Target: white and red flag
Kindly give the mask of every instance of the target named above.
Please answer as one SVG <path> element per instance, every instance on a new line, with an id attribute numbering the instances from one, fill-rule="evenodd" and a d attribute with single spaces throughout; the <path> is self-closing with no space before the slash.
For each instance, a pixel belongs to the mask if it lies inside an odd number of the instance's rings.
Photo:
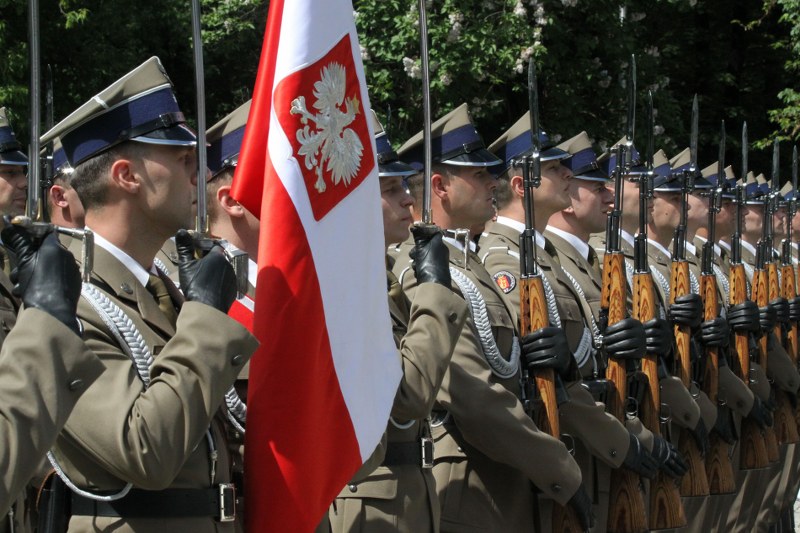
<path id="1" fill-rule="evenodd" d="M 262 344 L 250 363 L 245 465 L 248 532 L 312 532 L 334 498 L 376 446 L 384 432 L 402 370 L 392 337 L 386 293 L 385 253 L 374 141 L 368 113 L 369 102 L 350 0 L 272 0 L 270 4 L 267 27 L 252 104 L 232 191 L 234 197 L 253 213 L 260 213 L 261 226 L 254 331 Z"/>

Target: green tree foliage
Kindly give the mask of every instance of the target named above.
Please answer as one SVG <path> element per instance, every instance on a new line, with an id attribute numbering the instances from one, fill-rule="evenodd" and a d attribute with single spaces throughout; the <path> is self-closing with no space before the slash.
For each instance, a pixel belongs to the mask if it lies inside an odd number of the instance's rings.
<path id="1" fill-rule="evenodd" d="M 766 0 L 764 4 L 716 0 L 428 0 L 427 7 L 430 42 L 431 88 L 434 117 L 466 101 L 485 139 L 490 142 L 527 110 L 526 63 L 532 55 L 538 64 L 542 123 L 555 138 L 565 138 L 585 129 L 601 149 L 615 142 L 624 132 L 626 66 L 635 53 L 638 67 L 637 145 L 644 146 L 644 103 L 647 88 L 653 91 L 656 113 L 656 144 L 672 156 L 689 144 L 690 100 L 698 93 L 701 118 L 700 161 L 703 165 L 716 159 L 718 122 L 725 118 L 729 134 L 729 162 L 738 164 L 738 136 L 742 121 L 747 119 L 752 138 L 765 147 L 773 136 L 796 140 L 800 135 L 800 95 L 797 91 L 800 66 L 800 0 Z M 175 85 L 179 101 L 189 117 L 194 115 L 194 81 L 191 44 L 191 13 L 189 0 L 40 0 L 42 62 L 52 65 L 55 88 L 55 116 L 58 121 L 99 90 L 153 54 L 160 56 Z M 417 0 L 353 0 L 372 103 L 397 143 L 421 129 L 421 84 Z M 250 97 L 259 57 L 268 6 L 267 0 L 202 0 L 208 124 L 212 123 Z M 27 1 L 0 0 L 0 45 L 5 52 L 0 64 L 0 104 L 9 107 L 20 137 L 26 136 L 28 108 Z M 751 155 L 753 169 L 768 169 L 770 154 L 764 149 Z"/>

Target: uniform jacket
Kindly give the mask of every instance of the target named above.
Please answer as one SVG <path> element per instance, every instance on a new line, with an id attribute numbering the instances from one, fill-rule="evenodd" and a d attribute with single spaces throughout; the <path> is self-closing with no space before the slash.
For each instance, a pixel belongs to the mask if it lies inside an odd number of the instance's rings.
<path id="1" fill-rule="evenodd" d="M 529 532 L 533 530 L 534 495 L 531 488 L 531 481 L 547 497 L 565 505 L 581 483 L 581 472 L 564 444 L 539 430 L 520 404 L 519 372 L 505 379 L 494 374 L 483 353 L 472 317 L 468 315 L 442 383 L 434 409 L 438 419 L 434 424 L 435 458 L 434 475 L 442 511 L 441 531 L 482 531 Z M 485 301 L 491 330 L 500 353 L 505 359 L 509 356 L 516 331 L 516 316 L 475 254 L 470 252 L 465 265 L 463 251 L 448 243 L 451 266 L 466 275 L 476 286 Z M 411 301 L 415 299 L 418 287 L 409 263 L 408 253 L 414 243 L 406 242 L 390 253 L 396 258 L 394 270 Z M 460 294 L 459 288 L 453 284 L 453 290 Z"/>
<path id="2" fill-rule="evenodd" d="M 0 455 L 0 471 L 3 475 L 0 490 L 0 514 L 6 514 L 12 501 L 30 480 L 65 423 L 77 401 L 86 390 L 103 372 L 104 366 L 77 335 L 56 319 L 39 309 L 31 308 L 21 312 L 19 323 L 4 341 L 0 356 L 0 430 L 3 451 Z"/>
<path id="3" fill-rule="evenodd" d="M 435 283 L 426 283 L 419 287 L 413 302 L 409 302 L 402 292 L 389 300 L 394 336 L 403 370 L 403 377 L 399 385 L 385 437 L 375 452 L 338 496 L 329 513 L 332 532 L 438 532 L 439 518 L 439 506 L 434 479 L 431 470 L 421 468 L 420 464 L 382 465 L 387 446 L 406 443 L 419 449 L 421 437 L 431 437 L 428 418 L 467 314 L 466 303 L 449 289 Z"/>
<path id="4" fill-rule="evenodd" d="M 175 329 L 158 307 L 153 297 L 126 267 L 99 245 L 95 249 L 93 283 L 132 320 L 152 353 L 155 362 L 150 369 L 151 384 L 146 390 L 133 365 L 105 324 L 85 299 L 80 298 L 78 316 L 83 326 L 86 345 L 106 364 L 107 370 L 81 397 L 57 442 L 54 452 L 65 472 L 78 487 L 95 491 L 118 491 L 128 482 L 141 489 L 158 490 L 169 488 L 208 488 L 230 480 L 230 460 L 221 424 L 212 421 L 238 372 L 256 348 L 257 342 L 243 327 L 219 311 L 201 303 L 187 302 L 182 306 Z M 72 516 L 69 531 L 104 529 L 119 531 L 234 531 L 234 523 L 221 524 L 210 518 L 152 519 Z M 211 476 L 210 446 L 205 438 L 210 425 L 218 452 L 214 480 Z M 72 241 L 70 250 L 78 257 L 79 242 Z"/>

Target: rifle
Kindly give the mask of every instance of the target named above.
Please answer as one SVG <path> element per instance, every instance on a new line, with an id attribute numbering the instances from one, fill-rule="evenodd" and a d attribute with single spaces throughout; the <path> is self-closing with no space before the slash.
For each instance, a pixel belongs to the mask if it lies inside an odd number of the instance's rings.
<path id="1" fill-rule="evenodd" d="M 683 172 L 681 212 L 679 225 L 675 228 L 670 277 L 670 304 L 674 303 L 676 298 L 690 293 L 689 264 L 685 257 L 686 231 L 687 223 L 688 195 L 694 187 L 694 180 L 698 173 L 697 160 L 698 125 L 699 115 L 697 97 L 695 94 L 692 106 L 692 114 L 690 148 L 690 164 L 688 169 Z M 678 449 L 685 458 L 689 467 L 687 474 L 681 479 L 681 495 L 686 496 L 705 496 L 710 493 L 703 458 L 696 441 L 687 431 L 683 431 L 680 436 Z M 674 333 L 677 350 L 678 376 L 686 388 L 690 388 L 692 381 L 691 350 L 691 335 L 689 326 L 675 324 Z"/>
<path id="2" fill-rule="evenodd" d="M 795 269 L 792 263 L 792 252 L 793 218 L 797 211 L 798 158 L 796 145 L 793 149 L 792 168 L 792 188 L 793 196 L 787 201 L 785 207 L 787 219 L 787 236 L 782 242 L 782 257 L 781 278 L 782 282 L 781 295 L 788 300 L 792 300 L 797 296 L 796 285 Z M 798 359 L 798 327 L 796 322 L 790 324 L 786 337 L 785 347 L 796 367 Z"/>
<path id="3" fill-rule="evenodd" d="M 742 178 L 736 187 L 736 218 L 734 232 L 731 243 L 730 287 L 729 302 L 731 306 L 743 303 L 747 298 L 747 280 L 741 256 L 742 216 L 742 207 L 745 201 L 745 188 L 744 184 L 748 171 L 748 144 L 747 125 L 745 121 L 742 130 Z M 767 451 L 765 437 L 755 421 L 745 418 L 741 425 L 741 469 L 765 468 L 770 464 Z M 746 383 L 750 384 L 750 359 L 749 336 L 747 332 L 735 331 L 734 336 L 734 344 L 736 355 L 738 377 Z"/>
<path id="4" fill-rule="evenodd" d="M 716 187 L 710 190 L 708 202 L 708 239 L 703 245 L 701 257 L 701 271 L 700 290 L 704 303 L 704 313 L 703 317 L 705 321 L 716 319 L 719 315 L 719 307 L 716 276 L 713 269 L 714 245 L 716 241 L 715 226 L 716 215 L 721 209 L 721 201 L 722 185 L 725 179 L 725 153 L 726 137 L 724 119 L 721 124 Z M 710 451 L 706 466 L 710 494 L 720 494 L 736 492 L 735 478 L 728 445 L 717 432 L 709 433 Z M 705 347 L 705 373 L 703 379 L 703 389 L 713 404 L 718 405 L 719 350 L 715 347 Z M 719 416 L 725 416 L 730 420 L 730 412 L 724 408 L 719 411 Z"/>
<path id="5" fill-rule="evenodd" d="M 652 92 L 648 91 L 646 175 L 641 176 L 639 183 L 639 227 L 634 243 L 633 308 L 633 317 L 643 323 L 656 317 L 656 304 L 652 275 L 649 269 L 647 251 L 647 210 L 648 200 L 652 198 L 654 174 L 653 169 L 653 113 Z M 650 486 L 650 502 L 649 525 L 650 529 L 678 528 L 687 524 L 676 480 L 659 471 Z M 641 361 L 641 368 L 647 379 L 649 393 L 644 396 L 641 408 L 643 424 L 656 436 L 661 436 L 660 395 L 658 372 L 658 354 L 647 352 Z"/>
<path id="6" fill-rule="evenodd" d="M 616 164 L 614 172 L 615 188 L 613 209 L 607 218 L 606 248 L 603 260 L 601 294 L 601 320 L 606 326 L 615 324 L 626 317 L 627 294 L 625 260 L 620 248 L 620 221 L 621 217 L 623 177 L 630 173 L 635 122 L 636 76 L 635 56 L 631 57 L 628 81 L 628 102 L 626 136 L 625 142 L 617 145 Z M 611 471 L 610 500 L 608 522 L 608 530 L 618 532 L 639 532 L 648 530 L 646 508 L 638 476 L 628 469 L 621 468 Z M 627 369 L 624 361 L 608 358 L 606 372 L 606 378 L 612 386 L 608 398 L 607 406 L 610 413 L 624 424 L 625 418 L 625 405 L 627 398 Z"/>
<path id="7" fill-rule="evenodd" d="M 201 31 L 201 9 L 200 0 L 191 0 L 192 14 L 192 29 L 193 55 L 195 71 L 197 118 L 197 147 L 198 163 L 196 215 L 196 220 L 194 234 L 195 243 L 201 254 L 207 253 L 215 245 L 220 245 L 227 259 L 231 264 L 235 272 L 237 289 L 237 299 L 248 293 L 248 254 L 240 250 L 229 250 L 222 240 L 212 238 L 209 233 L 208 222 L 206 188 L 207 156 L 205 98 L 203 53 Z"/>
<path id="8" fill-rule="evenodd" d="M 779 142 L 775 138 L 773 148 L 773 163 L 771 189 L 765 208 L 765 219 L 768 219 L 769 224 L 765 226 L 767 233 L 764 245 L 764 259 L 767 263 L 768 293 L 768 301 L 772 301 L 776 298 L 781 297 L 788 293 L 788 289 L 782 285 L 778 275 L 778 268 L 773 256 L 774 215 L 779 207 L 779 199 L 778 184 L 780 180 L 779 175 Z M 774 432 L 778 443 L 782 444 L 796 442 L 800 439 L 790 403 L 784 392 L 776 388 L 775 393 L 776 408 L 774 415 Z M 783 340 L 783 325 L 778 320 L 774 331 L 777 339 Z M 791 263 L 788 271 L 792 272 Z M 790 279 L 783 283 L 791 283 Z"/>
<path id="9" fill-rule="evenodd" d="M 544 327 L 549 326 L 549 318 L 541 271 L 539 271 L 536 256 L 534 205 L 533 190 L 541 184 L 541 176 L 537 80 L 534 61 L 532 56 L 529 61 L 528 76 L 528 85 L 531 127 L 533 150 L 531 154 L 512 161 L 512 166 L 521 166 L 523 175 L 525 229 L 520 235 L 520 335 L 523 336 Z M 531 394 L 526 391 L 531 390 L 531 383 L 527 368 L 523 365 L 521 376 L 523 396 L 522 400 L 529 414 L 533 417 L 538 428 L 556 438 L 560 439 L 560 431 L 558 413 L 558 397 L 564 389 L 560 379 L 551 368 L 537 371 L 533 377 L 533 388 L 541 403 L 538 415 L 532 412 Z M 583 530 L 575 512 L 570 508 L 559 505 L 553 502 L 552 526 L 554 532 L 574 532 Z"/>

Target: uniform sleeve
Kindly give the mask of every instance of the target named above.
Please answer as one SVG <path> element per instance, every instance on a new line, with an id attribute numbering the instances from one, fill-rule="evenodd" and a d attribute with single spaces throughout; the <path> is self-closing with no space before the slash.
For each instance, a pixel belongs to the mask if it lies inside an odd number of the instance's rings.
<path id="1" fill-rule="evenodd" d="M 169 486 L 189 456 L 201 441 L 214 415 L 241 368 L 257 347 L 257 340 L 237 322 L 212 307 L 196 302 L 185 302 L 178 318 L 176 333 L 162 349 L 150 370 L 151 384 L 145 389 L 130 360 L 85 301 L 81 300 L 78 314 L 84 321 L 86 343 L 108 367 L 104 377 L 87 390 L 66 427 L 71 442 L 59 442 L 59 447 L 78 446 L 81 460 L 91 461 L 115 477 L 144 489 L 159 490 Z M 79 484 L 103 484 L 103 481 L 81 479 L 82 468 L 78 465 L 73 480 Z M 115 488 L 113 479 L 107 479 L 111 487 L 98 486 L 97 488 Z"/>
<path id="2" fill-rule="evenodd" d="M 796 395 L 800 382 L 800 376 L 795 364 L 793 364 L 788 354 L 782 345 L 778 342 L 774 334 L 770 334 L 767 370 L 767 374 L 774 382 L 779 389 Z"/>
<path id="3" fill-rule="evenodd" d="M 578 382 L 573 382 L 566 387 L 571 399 L 559 407 L 559 419 L 562 425 L 562 432 L 572 435 L 583 443 L 591 454 L 613 468 L 620 468 L 627 454 L 630 443 L 629 433 L 625 426 L 611 414 L 606 412 L 604 404 L 595 402 L 591 394 Z"/>
<path id="4" fill-rule="evenodd" d="M 24 309 L 19 316 L 19 320 L 6 339 L 0 352 L 0 434 L 2 438 L 0 458 L 0 470 L 2 474 L 2 485 L 0 489 L 0 515 L 5 515 L 12 501 L 34 474 L 46 452 L 51 448 L 79 398 L 104 370 L 104 365 L 86 346 L 82 340 L 59 321 L 45 312 L 35 309 Z"/>
<path id="5" fill-rule="evenodd" d="M 745 417 L 750 413 L 754 401 L 754 397 L 752 392 L 746 384 L 734 374 L 728 366 L 721 366 L 719 369 L 719 399 L 741 416 Z"/>
<path id="6" fill-rule="evenodd" d="M 392 408 L 392 416 L 399 421 L 405 421 L 424 418 L 429 415 L 453 352 L 466 320 L 467 308 L 465 301 L 447 288 L 437 283 L 426 283 L 419 286 L 411 306 L 410 317 L 406 333 L 401 340 L 399 348 L 402 360 L 403 374 Z"/>
<path id="7" fill-rule="evenodd" d="M 673 421 L 681 427 L 688 429 L 694 429 L 701 417 L 701 412 L 699 407 L 692 397 L 689 391 L 683 384 L 680 379 L 674 376 L 669 376 L 659 381 L 661 397 L 661 401 L 669 406 L 669 413 Z"/>
<path id="8" fill-rule="evenodd" d="M 518 398 L 519 374 L 504 380 L 493 374 L 482 352 L 472 319 L 469 315 L 459 338 L 437 399 L 440 405 L 449 411 L 462 435 L 470 444 L 490 459 L 510 466 L 525 474 L 547 497 L 565 505 L 581 484 L 580 468 L 562 442 L 539 430 L 524 410 Z M 406 275 L 403 282 L 404 290 L 413 298 L 415 287 L 413 276 Z"/>

